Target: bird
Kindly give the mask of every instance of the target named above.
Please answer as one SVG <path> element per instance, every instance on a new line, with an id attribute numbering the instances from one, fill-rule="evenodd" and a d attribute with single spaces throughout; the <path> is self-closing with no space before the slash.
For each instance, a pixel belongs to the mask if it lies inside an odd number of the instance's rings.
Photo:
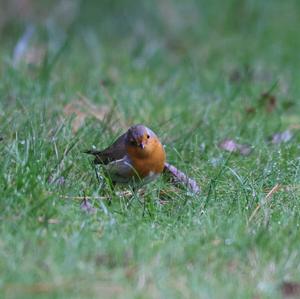
<path id="1" fill-rule="evenodd" d="M 85 153 L 90 154 L 94 156 L 94 164 L 98 164 L 103 165 L 113 184 L 141 184 L 143 185 L 152 181 L 158 177 L 164 170 L 166 159 L 166 155 L 164 147 L 155 133 L 143 124 L 138 124 L 132 126 L 123 134 L 116 139 L 117 140 L 104 150 L 98 150 L 94 149 L 85 151 Z"/>

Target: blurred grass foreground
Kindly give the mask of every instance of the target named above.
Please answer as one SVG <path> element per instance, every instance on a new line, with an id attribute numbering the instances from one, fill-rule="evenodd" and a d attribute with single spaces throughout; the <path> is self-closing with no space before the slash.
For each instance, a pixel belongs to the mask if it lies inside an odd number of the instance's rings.
<path id="1" fill-rule="evenodd" d="M 272 1 L 247 0 L 207 1 L 202 0 L 106 1 L 65 1 L 1 0 L 0 6 L 0 298 L 298 298 L 300 294 L 299 182 L 300 178 L 299 139 L 300 117 L 300 41 L 299 36 L 300 2 L 296 0 Z M 142 123 L 155 130 L 165 145 L 168 161 L 195 179 L 202 188 L 201 194 L 195 195 L 160 178 L 141 193 L 130 195 L 130 188 L 113 190 L 98 184 L 90 159 L 81 152 L 91 147 L 104 148 L 129 126 L 136 123 Z"/>

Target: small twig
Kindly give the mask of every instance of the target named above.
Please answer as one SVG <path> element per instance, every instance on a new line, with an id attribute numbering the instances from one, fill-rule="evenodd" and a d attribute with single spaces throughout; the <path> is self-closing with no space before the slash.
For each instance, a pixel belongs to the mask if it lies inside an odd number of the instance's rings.
<path id="1" fill-rule="evenodd" d="M 63 195 L 59 195 L 59 198 L 68 199 L 80 200 L 83 201 L 81 200 L 97 199 L 103 200 L 107 200 L 110 198 L 103 196 L 71 196 Z"/>
<path id="2" fill-rule="evenodd" d="M 62 195 L 58 195 L 59 198 L 66 199 L 83 200 L 97 199 L 100 200 L 109 200 L 111 199 L 107 196 L 74 196 Z M 116 195 L 121 196 L 132 196 L 133 194 L 133 193 L 129 191 L 126 191 L 122 192 L 116 192 Z M 48 193 L 51 195 L 55 195 L 55 193 L 51 192 Z"/>
<path id="3" fill-rule="evenodd" d="M 268 193 L 265 198 L 264 202 L 267 203 L 270 199 L 274 193 L 276 193 L 281 187 L 281 185 L 277 183 Z M 255 217 L 262 205 L 263 204 L 259 203 L 258 204 L 254 210 L 249 218 L 248 222 L 249 224 L 254 217 Z"/>

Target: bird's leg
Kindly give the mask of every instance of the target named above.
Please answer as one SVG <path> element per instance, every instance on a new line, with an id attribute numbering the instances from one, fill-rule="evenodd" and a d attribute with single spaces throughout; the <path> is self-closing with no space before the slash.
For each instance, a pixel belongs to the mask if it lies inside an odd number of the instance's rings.
<path id="1" fill-rule="evenodd" d="M 98 172 L 96 165 L 94 168 L 97 180 L 100 186 L 101 182 Z"/>
<path id="2" fill-rule="evenodd" d="M 115 190 L 116 182 L 112 180 L 109 178 L 108 181 L 109 188 L 111 193 L 115 193 Z M 109 197 L 108 204 L 109 205 L 113 204 L 112 203 L 111 197 L 110 199 Z"/>
<path id="3" fill-rule="evenodd" d="M 100 186 L 102 183 L 102 182 L 98 173 L 97 165 L 94 163 L 92 163 L 92 165 L 94 169 L 96 176 L 97 180 Z"/>

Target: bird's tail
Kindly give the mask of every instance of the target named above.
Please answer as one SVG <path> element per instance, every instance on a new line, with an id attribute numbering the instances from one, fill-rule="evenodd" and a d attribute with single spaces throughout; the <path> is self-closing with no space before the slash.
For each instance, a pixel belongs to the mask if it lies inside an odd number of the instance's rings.
<path id="1" fill-rule="evenodd" d="M 94 155 L 98 155 L 102 152 L 101 151 L 93 149 L 89 150 L 84 150 L 83 153 L 88 154 Z"/>
<path id="2" fill-rule="evenodd" d="M 106 154 L 102 151 L 94 149 L 90 149 L 92 150 L 87 150 L 83 151 L 83 153 L 89 154 L 94 156 L 95 158 L 93 162 L 95 164 L 107 164 L 109 161 L 105 155 Z"/>

